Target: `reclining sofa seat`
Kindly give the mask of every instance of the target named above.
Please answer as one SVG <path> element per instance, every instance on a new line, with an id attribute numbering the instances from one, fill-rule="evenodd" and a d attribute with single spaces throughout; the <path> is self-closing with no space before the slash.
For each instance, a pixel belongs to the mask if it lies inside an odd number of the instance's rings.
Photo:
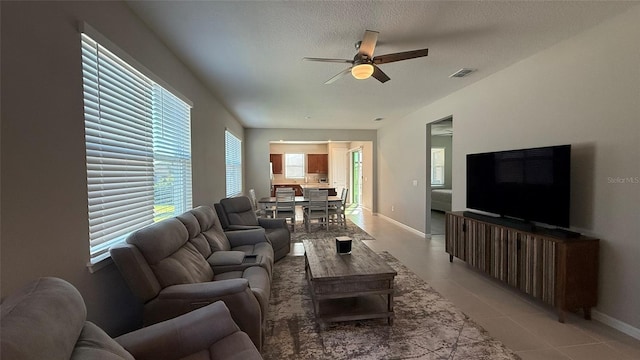
<path id="1" fill-rule="evenodd" d="M 271 218 L 257 218 L 250 199 L 245 196 L 239 196 L 237 197 L 221 199 L 219 203 L 214 205 L 215 209 L 223 227 L 226 231 L 235 230 L 239 230 L 251 228 L 264 228 L 266 234 L 273 248 L 275 260 L 279 260 L 286 256 L 290 251 L 291 237 L 290 231 L 285 219 Z"/>
<path id="2" fill-rule="evenodd" d="M 212 359 L 263 359 L 247 335 L 241 331 L 233 321 L 224 303 L 218 302 L 173 319 L 120 336 L 114 340 L 96 325 L 86 320 L 86 306 L 80 294 L 69 282 L 56 278 L 39 278 L 3 300 L 0 312 L 0 358 L 13 360 L 70 359 L 78 360 L 89 359 L 117 360 L 148 359 L 181 359 L 185 358 Z"/>
<path id="3" fill-rule="evenodd" d="M 274 251 L 272 246 L 265 234 L 264 230 L 260 228 L 248 228 L 241 231 L 231 231 L 225 232 L 218 216 L 215 210 L 208 206 L 199 206 L 179 216 L 178 217 L 189 230 L 190 234 L 197 229 L 203 238 L 209 243 L 210 249 L 209 253 L 203 253 L 215 271 L 219 265 L 216 260 L 226 255 L 230 251 L 239 252 L 246 255 L 259 257 L 257 264 L 265 268 L 271 277 L 274 259 Z M 233 268 L 222 268 L 223 271 L 230 270 L 238 270 Z M 197 225 L 193 223 L 193 219 L 197 220 Z M 188 214 L 194 215 L 192 219 Z M 191 236 L 198 236 L 195 233 Z"/>
<path id="4" fill-rule="evenodd" d="M 125 244 L 114 246 L 110 251 L 113 259 L 131 290 L 144 304 L 143 322 L 147 325 L 170 319 L 219 300 L 224 301 L 236 323 L 251 339 L 258 349 L 261 349 L 262 334 L 270 293 L 270 271 L 260 266 L 252 266 L 239 270 L 216 274 L 206 259 L 213 254 L 212 247 L 216 241 L 220 241 L 224 248 L 224 234 L 220 235 L 215 229 L 215 211 L 209 207 L 201 207 L 183 214 L 176 218 L 169 218 L 136 231 L 128 237 Z M 257 238 L 264 239 L 264 233 L 253 231 Z M 197 216 L 202 218 L 205 227 L 201 227 Z M 241 245 L 256 250 L 255 246 Z M 249 235 L 241 238 L 248 242 Z"/>

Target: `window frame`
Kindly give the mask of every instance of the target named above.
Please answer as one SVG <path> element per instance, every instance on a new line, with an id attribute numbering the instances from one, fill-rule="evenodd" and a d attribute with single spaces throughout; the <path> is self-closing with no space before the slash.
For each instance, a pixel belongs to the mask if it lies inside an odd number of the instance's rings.
<path id="1" fill-rule="evenodd" d="M 85 152 L 89 226 L 88 231 L 89 253 L 88 268 L 93 272 L 104 266 L 110 257 L 109 248 L 124 241 L 131 232 L 192 207 L 191 130 L 191 102 L 175 91 L 156 81 L 157 77 L 140 65 L 88 25 L 82 24 L 80 42 L 82 52 L 83 100 L 84 108 Z M 157 176 L 161 162 L 172 179 L 171 189 L 164 198 L 157 193 Z M 169 199 L 172 203 L 172 214 L 159 217 L 156 205 Z M 160 126 L 163 136 L 153 134 Z"/>
<path id="2" fill-rule="evenodd" d="M 242 155 L 242 140 L 237 136 L 227 129 L 225 131 L 225 191 L 226 197 L 234 197 L 242 194 L 243 190 L 243 178 Z M 235 154 L 231 152 L 235 150 Z"/>
<path id="3" fill-rule="evenodd" d="M 306 159 L 305 153 L 285 153 L 284 155 L 285 159 L 284 163 L 285 163 L 284 167 L 285 179 L 304 179 L 306 174 L 306 164 L 305 157 Z M 301 165 L 297 164 L 293 165 L 288 164 L 295 159 L 290 159 L 290 157 L 299 157 Z M 294 169 L 298 169 L 302 172 L 299 176 L 291 171 Z"/>
<path id="4" fill-rule="evenodd" d="M 431 173 L 430 179 L 432 187 L 444 187 L 446 183 L 446 147 L 431 147 L 431 170 L 430 175 Z M 436 165 L 435 157 L 438 156 L 434 153 L 442 151 L 442 165 Z M 440 169 L 442 178 L 441 182 L 434 182 L 434 174 Z"/>

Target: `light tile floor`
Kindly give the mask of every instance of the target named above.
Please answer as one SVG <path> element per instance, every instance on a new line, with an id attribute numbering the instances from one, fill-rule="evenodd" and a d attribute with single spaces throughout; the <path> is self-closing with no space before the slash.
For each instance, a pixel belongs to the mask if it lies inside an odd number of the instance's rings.
<path id="1" fill-rule="evenodd" d="M 369 211 L 354 207 L 348 209 L 348 218 L 375 238 L 376 240 L 366 241 L 367 245 L 376 251 L 387 251 L 408 267 L 459 308 L 520 356 L 523 360 L 552 359 L 574 360 L 607 359 L 640 359 L 640 341 L 596 321 L 588 321 L 577 315 L 570 314 L 565 325 L 557 322 L 556 313 L 552 308 L 534 300 L 476 271 L 457 259 L 450 263 L 444 248 L 444 235 L 434 235 L 427 239 L 400 227 L 382 217 L 372 215 Z M 303 252 L 303 249 L 294 249 L 294 252 Z"/>

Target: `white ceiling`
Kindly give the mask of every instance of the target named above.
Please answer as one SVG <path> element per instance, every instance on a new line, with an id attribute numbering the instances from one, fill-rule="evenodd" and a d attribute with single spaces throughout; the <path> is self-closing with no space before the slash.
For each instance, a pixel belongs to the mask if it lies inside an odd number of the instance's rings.
<path id="1" fill-rule="evenodd" d="M 615 15 L 639 3 L 610 1 L 511 1 L 183 1 L 129 1 L 128 5 L 211 90 L 214 95 L 248 128 L 376 129 L 430 103 Z M 359 80 L 346 76 L 330 85 L 323 83 L 349 65 L 301 61 L 304 56 L 351 59 L 356 53 L 354 46 L 366 29 L 380 31 L 374 55 L 424 48 L 430 48 L 428 57 L 381 65 L 381 69 L 392 79 L 383 85 L 374 79 Z M 478 70 L 467 77 L 452 79 L 447 76 L 464 67 Z M 381 116 L 383 121 L 372 121 Z"/>

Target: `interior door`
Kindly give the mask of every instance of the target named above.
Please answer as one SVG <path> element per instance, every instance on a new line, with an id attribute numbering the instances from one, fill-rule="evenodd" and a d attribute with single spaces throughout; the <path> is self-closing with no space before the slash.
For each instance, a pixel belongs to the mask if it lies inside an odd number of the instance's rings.
<path id="1" fill-rule="evenodd" d="M 363 178 L 362 167 L 362 150 L 351 151 L 351 191 L 350 196 L 352 200 L 351 202 L 357 204 L 362 204 L 362 182 Z"/>
<path id="2" fill-rule="evenodd" d="M 343 187 L 347 186 L 347 148 L 333 148 L 331 154 L 331 178 L 332 186 L 336 188 L 339 195 Z"/>

